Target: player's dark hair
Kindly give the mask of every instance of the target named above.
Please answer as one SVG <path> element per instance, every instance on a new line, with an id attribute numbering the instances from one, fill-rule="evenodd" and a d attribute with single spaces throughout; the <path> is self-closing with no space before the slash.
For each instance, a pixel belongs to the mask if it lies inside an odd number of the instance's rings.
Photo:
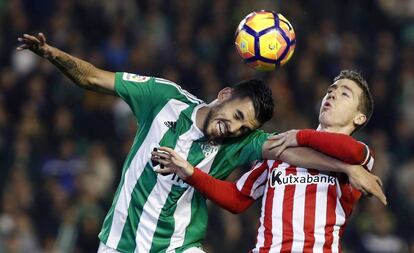
<path id="1" fill-rule="evenodd" d="M 334 82 L 335 82 L 342 79 L 346 79 L 354 81 L 362 90 L 362 94 L 360 95 L 359 100 L 358 110 L 363 113 L 366 117 L 367 119 L 364 124 L 355 126 L 355 128 L 354 132 L 355 132 L 367 124 L 371 117 L 373 112 L 374 104 L 373 98 L 369 88 L 367 82 L 362 76 L 361 74 L 355 71 L 351 70 L 342 70 L 339 75 L 334 78 Z"/>
<path id="2" fill-rule="evenodd" d="M 272 118 L 274 110 L 274 102 L 272 96 L 272 91 L 263 81 L 255 79 L 248 80 L 243 81 L 232 86 L 233 90 L 232 95 L 232 99 L 237 98 L 244 98 L 248 97 L 252 100 L 255 112 L 255 116 L 261 126 L 266 122 Z"/>

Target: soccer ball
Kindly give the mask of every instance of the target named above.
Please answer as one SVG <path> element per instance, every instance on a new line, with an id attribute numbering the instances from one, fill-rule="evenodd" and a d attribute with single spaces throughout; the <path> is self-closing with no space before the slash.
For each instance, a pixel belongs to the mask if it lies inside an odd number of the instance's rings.
<path id="1" fill-rule="evenodd" d="M 258 70 L 274 70 L 276 67 L 284 65 L 291 57 L 294 51 L 296 42 L 294 29 L 288 20 L 281 14 L 270 11 L 262 10 L 248 14 L 240 23 L 236 31 L 235 38 L 235 43 L 238 53 L 246 64 L 251 67 Z"/>

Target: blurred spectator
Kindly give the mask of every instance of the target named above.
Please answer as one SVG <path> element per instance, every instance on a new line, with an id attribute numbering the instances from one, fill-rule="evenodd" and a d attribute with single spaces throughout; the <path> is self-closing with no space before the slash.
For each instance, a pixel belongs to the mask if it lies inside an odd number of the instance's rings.
<path id="1" fill-rule="evenodd" d="M 372 199 L 368 199 L 364 205 L 366 208 L 359 217 L 359 228 L 362 232 L 362 249 L 359 251 L 370 253 L 378 252 L 379 253 L 383 252 L 390 253 L 403 253 L 408 251 L 407 246 L 394 232 L 396 228 L 393 215 L 382 206 Z"/>

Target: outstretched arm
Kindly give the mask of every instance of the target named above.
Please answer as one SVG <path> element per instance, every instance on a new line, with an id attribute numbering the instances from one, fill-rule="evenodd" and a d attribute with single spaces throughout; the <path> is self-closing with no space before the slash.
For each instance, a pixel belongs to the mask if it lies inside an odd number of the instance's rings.
<path id="1" fill-rule="evenodd" d="M 25 34 L 17 40 L 22 43 L 17 49 L 19 51 L 27 49 L 42 57 L 47 59 L 59 69 L 64 74 L 77 85 L 83 88 L 94 91 L 115 95 L 114 86 L 115 74 L 112 72 L 105 71 L 95 67 L 90 63 L 70 55 L 46 43 L 46 39 L 43 33 L 38 33 L 36 37 L 28 34 Z"/>
<path id="2" fill-rule="evenodd" d="M 373 159 L 370 151 L 367 145 L 354 139 L 351 136 L 339 133 L 325 132 L 308 129 L 304 129 L 302 130 L 293 130 L 273 136 L 269 139 L 272 143 L 272 149 L 278 150 L 280 154 L 285 148 L 299 146 L 308 147 L 332 157 L 333 157 L 350 164 L 356 164 L 366 166 L 367 169 L 371 170 L 372 168 Z"/>

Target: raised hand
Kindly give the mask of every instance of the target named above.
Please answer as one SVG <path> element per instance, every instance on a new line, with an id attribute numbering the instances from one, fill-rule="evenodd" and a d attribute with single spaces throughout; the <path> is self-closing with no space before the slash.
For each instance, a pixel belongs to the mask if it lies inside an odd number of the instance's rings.
<path id="1" fill-rule="evenodd" d="M 356 189 L 362 191 L 366 195 L 372 195 L 379 199 L 384 205 L 387 205 L 387 200 L 385 195 L 382 190 L 382 182 L 380 178 L 366 170 L 362 166 L 356 165 L 349 165 L 350 167 L 347 174 L 349 179 L 350 184 Z"/>
<path id="2" fill-rule="evenodd" d="M 18 42 L 23 43 L 17 47 L 16 50 L 21 51 L 27 49 L 44 58 L 48 58 L 51 57 L 51 48 L 53 48 L 46 43 L 46 38 L 43 33 L 39 33 L 35 36 L 27 34 L 23 34 L 23 36 L 18 38 Z"/>
<path id="3" fill-rule="evenodd" d="M 268 146 L 267 146 L 269 150 L 272 150 L 272 153 L 275 154 L 276 158 L 280 156 L 280 155 L 286 148 L 291 147 L 297 147 L 298 145 L 297 139 L 296 136 L 298 132 L 298 130 L 290 130 L 270 137 L 268 140 Z"/>
<path id="4" fill-rule="evenodd" d="M 151 152 L 151 159 L 157 162 L 163 166 L 154 170 L 156 172 L 161 174 L 165 174 L 174 173 L 184 180 L 188 177 L 192 175 L 194 171 L 194 167 L 176 153 L 173 149 L 166 147 L 161 147 L 154 151 Z"/>

